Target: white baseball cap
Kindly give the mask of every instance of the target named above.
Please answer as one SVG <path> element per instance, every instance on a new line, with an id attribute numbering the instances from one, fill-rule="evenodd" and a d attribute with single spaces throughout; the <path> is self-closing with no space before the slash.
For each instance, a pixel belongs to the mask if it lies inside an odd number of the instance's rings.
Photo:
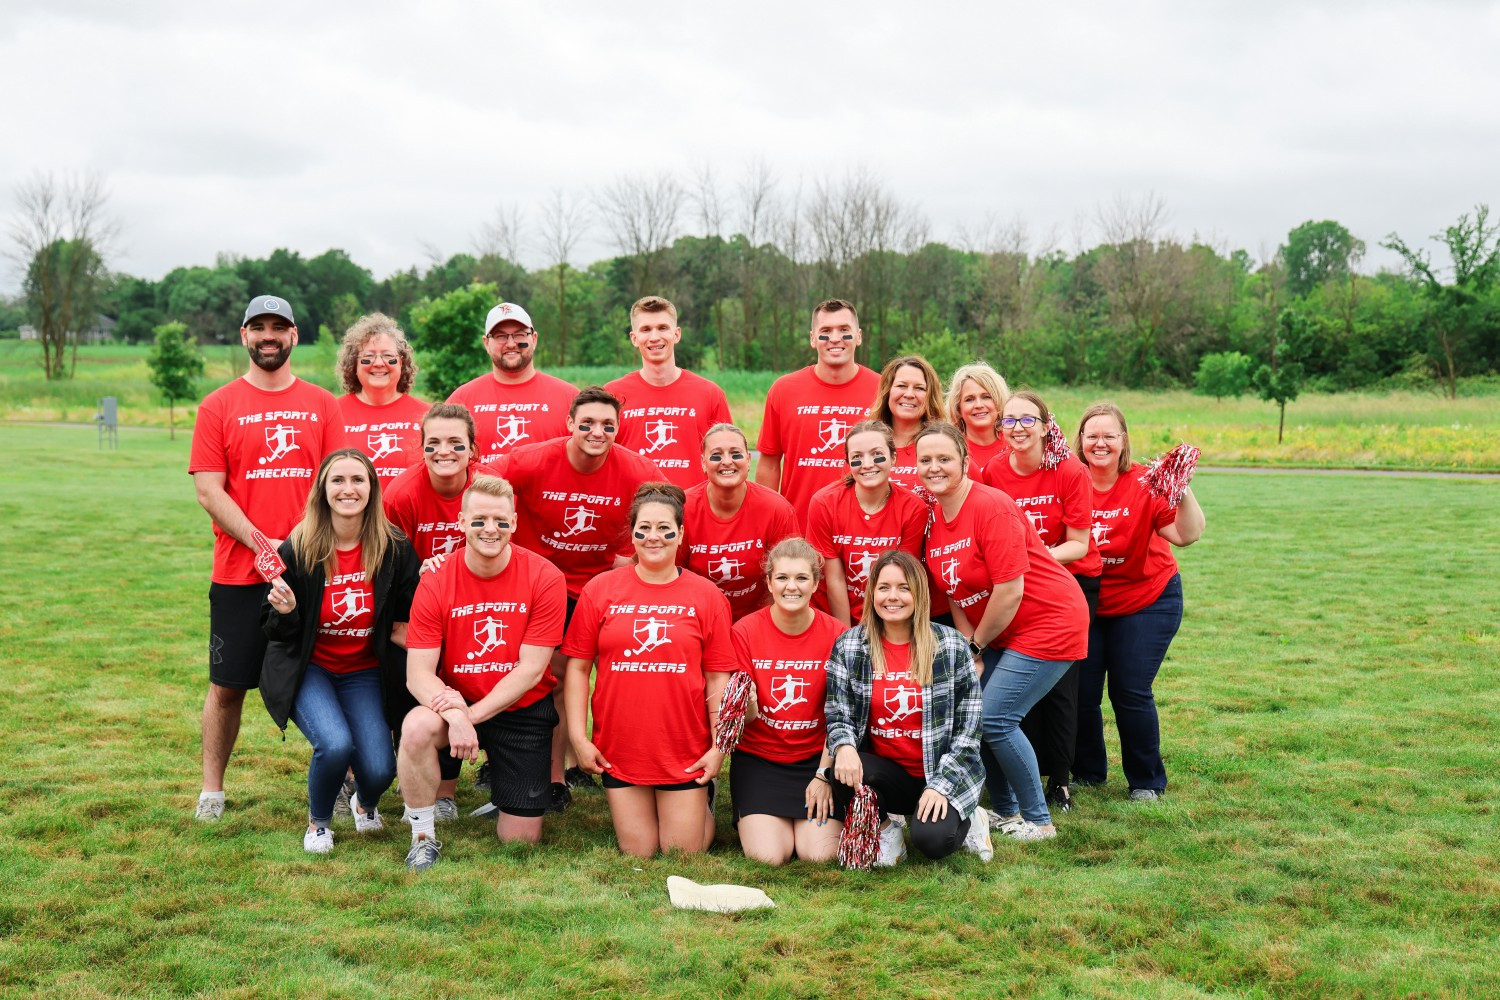
<path id="1" fill-rule="evenodd" d="M 534 329 L 531 317 L 522 307 L 513 303 L 502 302 L 490 310 L 487 316 L 485 327 L 486 335 L 490 332 L 500 323 L 509 320 L 518 322 L 528 329 Z"/>

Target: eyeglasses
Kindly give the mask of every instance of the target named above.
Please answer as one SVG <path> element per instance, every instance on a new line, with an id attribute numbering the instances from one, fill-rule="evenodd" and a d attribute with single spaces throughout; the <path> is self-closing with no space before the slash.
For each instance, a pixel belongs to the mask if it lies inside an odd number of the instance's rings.
<path id="1" fill-rule="evenodd" d="M 523 331 L 507 333 L 496 331 L 492 331 L 486 334 L 486 339 L 502 342 L 514 342 L 517 347 L 526 347 L 528 342 L 527 338 L 533 334 L 534 330 L 523 330 Z"/>
<path id="2" fill-rule="evenodd" d="M 1124 435 L 1120 433 L 1108 433 L 1106 434 L 1087 434 L 1082 437 L 1085 442 L 1101 442 L 1114 443 L 1119 441 Z"/>
<path id="3" fill-rule="evenodd" d="M 370 366 L 378 361 L 389 367 L 396 367 L 400 362 L 400 358 L 396 355 L 366 355 L 358 357 L 358 363 L 362 366 Z"/>
<path id="4" fill-rule="evenodd" d="M 1002 427 L 1007 429 L 1012 428 L 1018 424 L 1024 428 L 1030 428 L 1040 422 L 1040 417 L 1033 415 L 1024 415 L 1017 417 L 1006 416 L 1002 418 L 1000 422 Z"/>

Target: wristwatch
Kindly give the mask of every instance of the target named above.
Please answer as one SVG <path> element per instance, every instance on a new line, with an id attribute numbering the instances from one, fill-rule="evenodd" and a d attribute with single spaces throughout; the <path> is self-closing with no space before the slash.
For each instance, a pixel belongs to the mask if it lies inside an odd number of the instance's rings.
<path id="1" fill-rule="evenodd" d="M 826 783 L 832 783 L 830 775 L 831 767 L 821 767 L 823 768 L 816 769 L 814 777 L 822 780 Z"/>
<path id="2" fill-rule="evenodd" d="M 972 638 L 969 638 L 968 647 L 971 657 L 979 657 L 983 654 L 984 647 L 980 645 Z"/>

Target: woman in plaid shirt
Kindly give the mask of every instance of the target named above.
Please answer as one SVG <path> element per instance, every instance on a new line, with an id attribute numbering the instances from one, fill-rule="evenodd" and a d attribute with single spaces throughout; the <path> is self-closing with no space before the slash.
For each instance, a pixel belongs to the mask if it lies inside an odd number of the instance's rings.
<path id="1" fill-rule="evenodd" d="M 922 565 L 909 553 L 893 549 L 882 554 L 871 568 L 862 623 L 840 636 L 829 656 L 825 708 L 833 767 L 819 772 L 845 810 L 860 783 L 873 788 L 882 820 L 878 865 L 894 865 L 906 854 L 901 827 L 891 822 L 890 814 L 909 814 L 913 846 L 928 858 L 944 858 L 962 846 L 988 861 L 992 855 L 987 814 L 978 805 L 984 771 L 980 758 L 981 693 L 965 640 L 954 628 L 930 623 L 928 584 Z"/>

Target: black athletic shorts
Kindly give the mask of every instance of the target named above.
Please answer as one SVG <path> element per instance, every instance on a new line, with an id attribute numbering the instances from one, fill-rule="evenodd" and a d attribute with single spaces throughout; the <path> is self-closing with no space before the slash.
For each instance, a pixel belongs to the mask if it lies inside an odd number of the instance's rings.
<path id="1" fill-rule="evenodd" d="M 744 750 L 736 749 L 731 756 L 729 780 L 733 814 L 736 821 L 744 816 L 760 814 L 796 820 L 807 820 L 807 790 L 822 755 L 820 750 L 802 761 L 790 763 L 772 761 Z M 844 812 L 835 801 L 832 818 L 842 821 Z"/>
<path id="2" fill-rule="evenodd" d="M 560 722 L 552 698 L 544 697 L 529 706 L 505 711 L 476 725 L 477 736 L 490 764 L 490 799 L 499 811 L 518 817 L 541 817 L 550 798 L 551 746 L 553 730 Z"/>
<path id="3" fill-rule="evenodd" d="M 648 785 L 639 785 L 625 781 L 614 776 L 605 771 L 601 779 L 604 788 L 622 788 L 641 787 L 650 788 L 656 791 L 674 791 L 697 790 L 707 788 L 710 793 L 710 802 L 712 802 L 715 785 L 711 781 L 707 786 L 699 784 L 694 780 L 676 783 Z"/>
<path id="4" fill-rule="evenodd" d="M 210 634 L 208 652 L 210 682 L 225 688 L 247 690 L 257 688 L 268 641 L 260 627 L 261 611 L 269 588 L 268 584 L 231 585 L 214 582 L 209 587 Z"/>

